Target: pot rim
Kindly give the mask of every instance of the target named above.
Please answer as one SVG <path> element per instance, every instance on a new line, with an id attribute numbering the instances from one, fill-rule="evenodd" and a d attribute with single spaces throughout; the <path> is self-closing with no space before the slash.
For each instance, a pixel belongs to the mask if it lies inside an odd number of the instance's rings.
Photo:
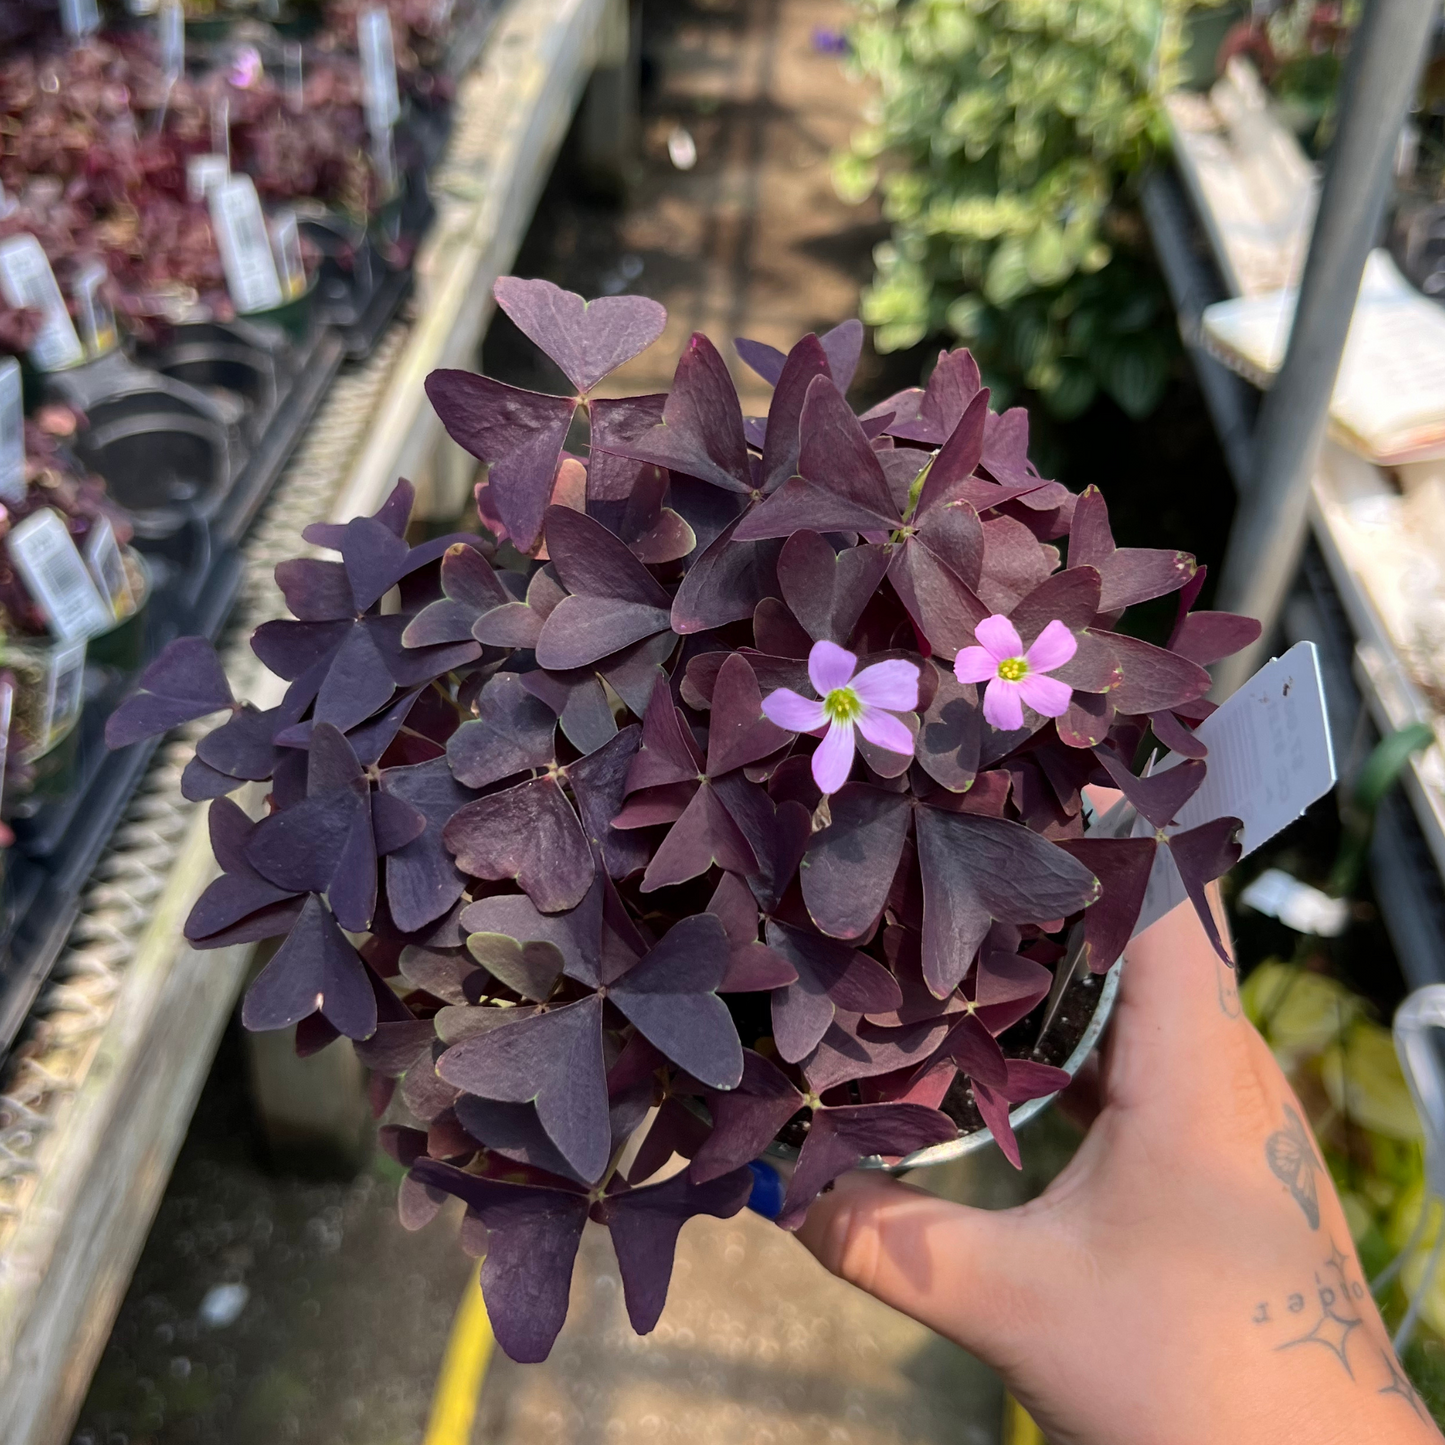
<path id="1" fill-rule="evenodd" d="M 972 1153 L 995 1141 L 991 1129 L 986 1126 L 956 1139 L 921 1149 L 890 1164 L 877 1155 L 862 1160 L 857 1167 L 897 1174 L 917 1168 L 948 1163 Z M 1061 1067 L 1073 1077 L 1096 1046 L 1111 1014 L 1117 996 L 1122 965 L 1122 959 L 1109 968 L 1089 1022 L 1073 1051 Z M 1009 1112 L 1010 1123 L 1016 1131 L 1043 1111 L 1058 1095 L 1053 1094 L 1023 1102 Z M 767 1155 L 792 1161 L 797 1159 L 799 1152 L 797 1148 L 774 1141 L 766 1150 Z"/>

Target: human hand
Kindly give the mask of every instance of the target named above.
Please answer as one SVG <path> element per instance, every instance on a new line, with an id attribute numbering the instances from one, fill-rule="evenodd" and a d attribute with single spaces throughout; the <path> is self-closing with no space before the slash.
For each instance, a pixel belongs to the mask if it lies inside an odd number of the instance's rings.
<path id="1" fill-rule="evenodd" d="M 1241 1013 L 1234 975 L 1216 956 L 1187 903 L 1138 936 L 1127 949 L 1119 999 L 1097 1072 L 1076 1082 L 1098 1111 L 1074 1159 L 1040 1197 L 1019 1208 L 993 1212 L 953 1204 L 876 1174 L 853 1174 L 816 1202 L 797 1235 L 827 1268 L 961 1345 L 995 1368 L 1054 1445 L 1189 1445 L 1195 1442 L 1439 1442 L 1441 1436 L 1401 1370 L 1361 1272 L 1338 1197 L 1314 1147 L 1302 1107 L 1262 1039 Z"/>

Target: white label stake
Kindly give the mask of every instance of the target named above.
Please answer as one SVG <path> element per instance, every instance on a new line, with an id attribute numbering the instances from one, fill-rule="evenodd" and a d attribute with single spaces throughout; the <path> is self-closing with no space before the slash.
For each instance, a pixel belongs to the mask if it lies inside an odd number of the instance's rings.
<path id="1" fill-rule="evenodd" d="M 134 611 L 135 603 L 124 559 L 109 518 L 102 514 L 92 525 L 86 540 L 84 557 L 91 575 L 118 621 Z"/>
<path id="2" fill-rule="evenodd" d="M 174 85 L 184 71 L 185 61 L 184 9 L 179 0 L 162 0 L 157 13 L 158 39 L 161 67 L 169 85 Z"/>
<path id="3" fill-rule="evenodd" d="M 7 540 L 10 557 L 33 599 L 45 612 L 56 637 L 66 641 L 88 638 L 111 627 L 116 619 L 111 607 L 102 597 L 60 515 L 48 507 L 32 514 L 12 530 Z"/>
<path id="4" fill-rule="evenodd" d="M 1225 816 L 1239 817 L 1244 825 L 1240 840 L 1243 857 L 1277 834 L 1334 786 L 1336 774 L 1317 650 L 1312 642 L 1301 642 L 1260 670 L 1194 731 L 1208 749 L 1206 779 L 1180 811 L 1170 834 Z M 1135 933 L 1142 931 L 1188 897 L 1168 849 L 1160 847 Z M 1150 836 L 1151 826 L 1140 818 L 1134 836 Z M 1183 760 L 1171 754 L 1154 772 L 1176 765 Z"/>
<path id="5" fill-rule="evenodd" d="M 0 500 L 13 503 L 22 502 L 27 494 L 21 372 L 19 363 L 13 358 L 0 359 Z"/>
<path id="6" fill-rule="evenodd" d="M 31 234 L 21 234 L 0 242 L 0 290 L 13 308 L 34 308 L 42 313 L 42 327 L 29 353 L 37 368 L 48 371 L 75 365 L 84 359 L 84 353 L 49 262 L 38 240 Z"/>
<path id="7" fill-rule="evenodd" d="M 388 10 L 378 8 L 364 11 L 358 16 L 358 42 L 363 72 L 364 94 L 368 125 L 373 137 L 390 128 L 399 117 L 400 107 L 391 19 Z"/>
<path id="8" fill-rule="evenodd" d="M 60 7 L 62 27 L 68 38 L 79 39 L 94 33 L 100 28 L 100 21 L 97 0 L 61 0 Z"/>
<path id="9" fill-rule="evenodd" d="M 249 176 L 239 175 L 215 186 L 209 192 L 209 205 L 231 297 L 239 313 L 246 314 L 275 308 L 282 303 L 283 294 L 264 217 L 254 183 Z"/>

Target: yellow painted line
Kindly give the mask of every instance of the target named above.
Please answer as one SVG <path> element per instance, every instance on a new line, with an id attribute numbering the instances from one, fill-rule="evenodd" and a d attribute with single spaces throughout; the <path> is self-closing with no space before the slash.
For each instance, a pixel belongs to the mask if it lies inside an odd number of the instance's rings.
<path id="1" fill-rule="evenodd" d="M 1047 1445 L 1045 1438 L 1037 1425 L 1029 1414 L 1010 1394 L 1005 1399 L 1003 1441 L 1005 1445 Z"/>
<path id="2" fill-rule="evenodd" d="M 430 1415 L 423 1445 L 469 1445 L 488 1364 L 493 1350 L 494 1340 L 479 1282 L 480 1262 L 470 1275 L 455 1317 L 435 1389 Z"/>

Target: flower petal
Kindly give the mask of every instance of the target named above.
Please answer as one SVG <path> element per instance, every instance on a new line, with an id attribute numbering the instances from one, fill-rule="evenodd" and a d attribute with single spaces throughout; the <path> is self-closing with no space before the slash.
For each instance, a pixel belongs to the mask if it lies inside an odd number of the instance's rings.
<path id="1" fill-rule="evenodd" d="M 814 779 L 820 789 L 827 795 L 838 791 L 847 780 L 852 767 L 855 748 L 853 725 L 835 720 L 830 723 L 828 732 L 813 754 L 812 771 Z"/>
<path id="2" fill-rule="evenodd" d="M 891 752 L 905 756 L 912 756 L 914 751 L 913 736 L 904 724 L 890 713 L 878 708 L 866 706 L 856 720 L 856 728 L 870 742 Z"/>
<path id="3" fill-rule="evenodd" d="M 809 676 L 820 697 L 835 689 L 845 686 L 853 676 L 858 662 L 856 655 L 830 641 L 820 640 L 812 646 L 808 661 Z"/>
<path id="4" fill-rule="evenodd" d="M 1020 697 L 1020 684 L 995 677 L 986 688 L 983 704 L 983 714 L 986 721 L 994 727 L 1006 732 L 1017 730 L 1023 726 L 1022 704 Z"/>
<path id="5" fill-rule="evenodd" d="M 984 647 L 976 646 L 962 649 L 957 654 L 954 665 L 955 676 L 960 683 L 972 683 L 985 682 L 996 676 L 999 659 L 995 657 Z"/>
<path id="6" fill-rule="evenodd" d="M 997 660 L 1020 656 L 1024 651 L 1022 641 L 1015 627 L 1008 618 L 1000 614 L 995 614 L 978 623 L 975 629 L 976 640 Z"/>
<path id="7" fill-rule="evenodd" d="M 1072 690 L 1069 685 L 1058 679 L 1034 673 L 1028 675 L 1016 685 L 1024 702 L 1036 712 L 1043 716 L 1054 718 L 1064 715 L 1070 705 Z"/>
<path id="8" fill-rule="evenodd" d="M 778 688 L 763 699 L 761 705 L 764 716 L 777 725 L 794 732 L 811 732 L 823 726 L 826 721 L 826 715 L 821 701 L 805 698 L 790 688 Z"/>
<path id="9" fill-rule="evenodd" d="M 1033 673 L 1049 672 L 1070 660 L 1077 650 L 1077 641 L 1073 634 L 1062 621 L 1056 619 L 1049 622 L 1024 655 Z"/>
<path id="10" fill-rule="evenodd" d="M 850 685 L 858 697 L 865 705 L 896 711 L 911 711 L 918 706 L 919 673 L 917 665 L 902 659 L 888 659 L 865 668 L 853 678 Z"/>

